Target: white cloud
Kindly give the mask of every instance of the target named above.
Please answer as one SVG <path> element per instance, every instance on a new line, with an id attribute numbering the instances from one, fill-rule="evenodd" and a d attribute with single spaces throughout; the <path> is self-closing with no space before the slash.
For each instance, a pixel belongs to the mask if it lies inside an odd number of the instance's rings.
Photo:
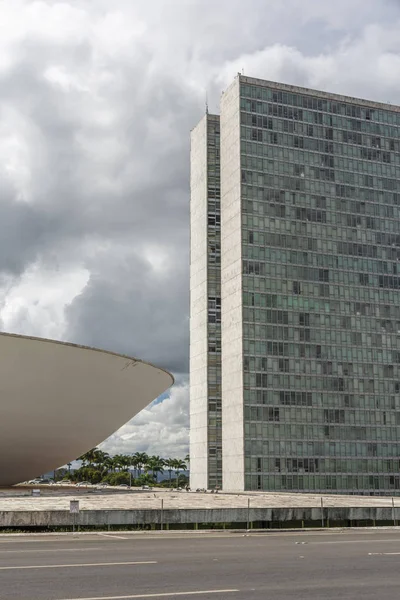
<path id="1" fill-rule="evenodd" d="M 69 268 L 60 266 L 54 270 L 40 268 L 39 265 L 33 265 L 20 278 L 18 282 L 9 286 L 0 303 L 0 318 L 3 329 L 9 332 L 54 339 L 62 339 L 66 334 L 65 307 L 85 288 L 90 274 L 84 269 Z"/>
<path id="2" fill-rule="evenodd" d="M 343 39 L 332 51 L 315 54 L 307 54 L 294 47 L 277 44 L 265 48 L 255 53 L 244 54 L 225 64 L 218 76 L 220 87 L 224 88 L 231 82 L 233 74 L 244 70 L 246 75 L 330 91 L 343 94 L 369 98 L 378 101 L 400 103 L 400 94 L 398 83 L 400 76 L 400 39 L 398 35 L 400 20 L 388 26 L 370 25 L 365 28 L 360 36 L 354 39 Z"/>
<path id="3" fill-rule="evenodd" d="M 181 384 L 174 387 L 170 393 L 170 397 L 158 403 L 154 403 L 148 407 L 104 442 L 100 447 L 111 454 L 125 453 L 146 452 L 150 455 L 159 455 L 165 458 L 184 458 L 188 451 L 188 431 L 189 425 L 188 402 L 188 384 Z"/>

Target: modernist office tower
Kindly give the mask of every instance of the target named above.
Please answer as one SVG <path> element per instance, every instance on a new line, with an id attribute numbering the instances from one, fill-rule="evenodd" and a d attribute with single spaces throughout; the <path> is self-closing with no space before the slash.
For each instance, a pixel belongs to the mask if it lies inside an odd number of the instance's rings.
<path id="1" fill-rule="evenodd" d="M 227 490 L 283 490 L 377 494 L 400 493 L 400 127 L 400 107 L 392 106 L 239 76 L 221 98 L 221 264 L 222 350 L 222 427 L 223 487 Z M 192 336 L 202 323 L 192 311 Z M 192 355 L 192 369 L 201 363 L 200 355 Z M 193 153 L 192 174 L 201 167 Z M 201 231 L 192 219 L 192 238 Z M 197 198 L 193 187 L 192 214 L 196 210 Z M 194 440 L 200 445 L 200 428 Z M 192 395 L 192 413 L 197 399 Z M 199 464 L 194 456 L 192 468 Z"/>

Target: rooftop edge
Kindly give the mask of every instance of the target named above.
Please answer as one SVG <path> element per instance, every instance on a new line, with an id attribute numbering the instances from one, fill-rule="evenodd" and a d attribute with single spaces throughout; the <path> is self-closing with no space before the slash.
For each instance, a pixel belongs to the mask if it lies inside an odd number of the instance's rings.
<path id="1" fill-rule="evenodd" d="M 335 93 L 326 92 L 309 88 L 282 83 L 266 80 L 250 77 L 238 74 L 237 78 L 241 84 L 256 85 L 262 87 L 272 87 L 278 90 L 294 93 L 299 93 L 315 97 L 316 96 L 325 99 L 335 100 L 367 107 L 372 108 L 381 109 L 387 111 L 400 112 L 400 106 L 395 104 L 385 103 L 348 96 Z"/>

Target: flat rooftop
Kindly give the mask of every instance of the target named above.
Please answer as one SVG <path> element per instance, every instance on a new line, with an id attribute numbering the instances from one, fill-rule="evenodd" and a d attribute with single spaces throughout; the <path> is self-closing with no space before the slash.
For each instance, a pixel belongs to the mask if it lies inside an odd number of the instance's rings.
<path id="1" fill-rule="evenodd" d="M 360 106 L 394 112 L 400 112 L 400 106 L 398 105 L 387 102 L 382 102 L 361 98 L 343 95 L 305 87 L 255 78 L 238 74 L 240 82 L 243 84 L 273 88 L 282 91 L 297 94 L 309 95 L 323 99 L 340 102 L 354 104 Z"/>

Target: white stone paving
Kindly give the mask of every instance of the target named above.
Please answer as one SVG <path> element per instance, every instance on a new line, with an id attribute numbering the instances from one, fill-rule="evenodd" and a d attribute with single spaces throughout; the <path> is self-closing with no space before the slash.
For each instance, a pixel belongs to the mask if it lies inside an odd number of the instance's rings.
<path id="1" fill-rule="evenodd" d="M 160 509 L 162 499 L 164 510 L 171 509 L 204 509 L 227 508 L 247 508 L 249 500 L 252 508 L 272 508 L 321 507 L 321 497 L 324 507 L 357 507 L 370 506 L 387 507 L 392 506 L 392 497 L 349 496 L 306 494 L 274 493 L 263 493 L 219 494 L 170 491 L 166 490 L 144 491 L 92 491 L 74 488 L 55 489 L 41 487 L 41 497 L 33 497 L 31 489 L 23 488 L 15 488 L 8 490 L 0 490 L 0 511 L 46 511 L 69 510 L 70 499 L 80 499 L 80 510 L 121 510 Z M 395 506 L 400 506 L 400 497 L 394 499 Z"/>

